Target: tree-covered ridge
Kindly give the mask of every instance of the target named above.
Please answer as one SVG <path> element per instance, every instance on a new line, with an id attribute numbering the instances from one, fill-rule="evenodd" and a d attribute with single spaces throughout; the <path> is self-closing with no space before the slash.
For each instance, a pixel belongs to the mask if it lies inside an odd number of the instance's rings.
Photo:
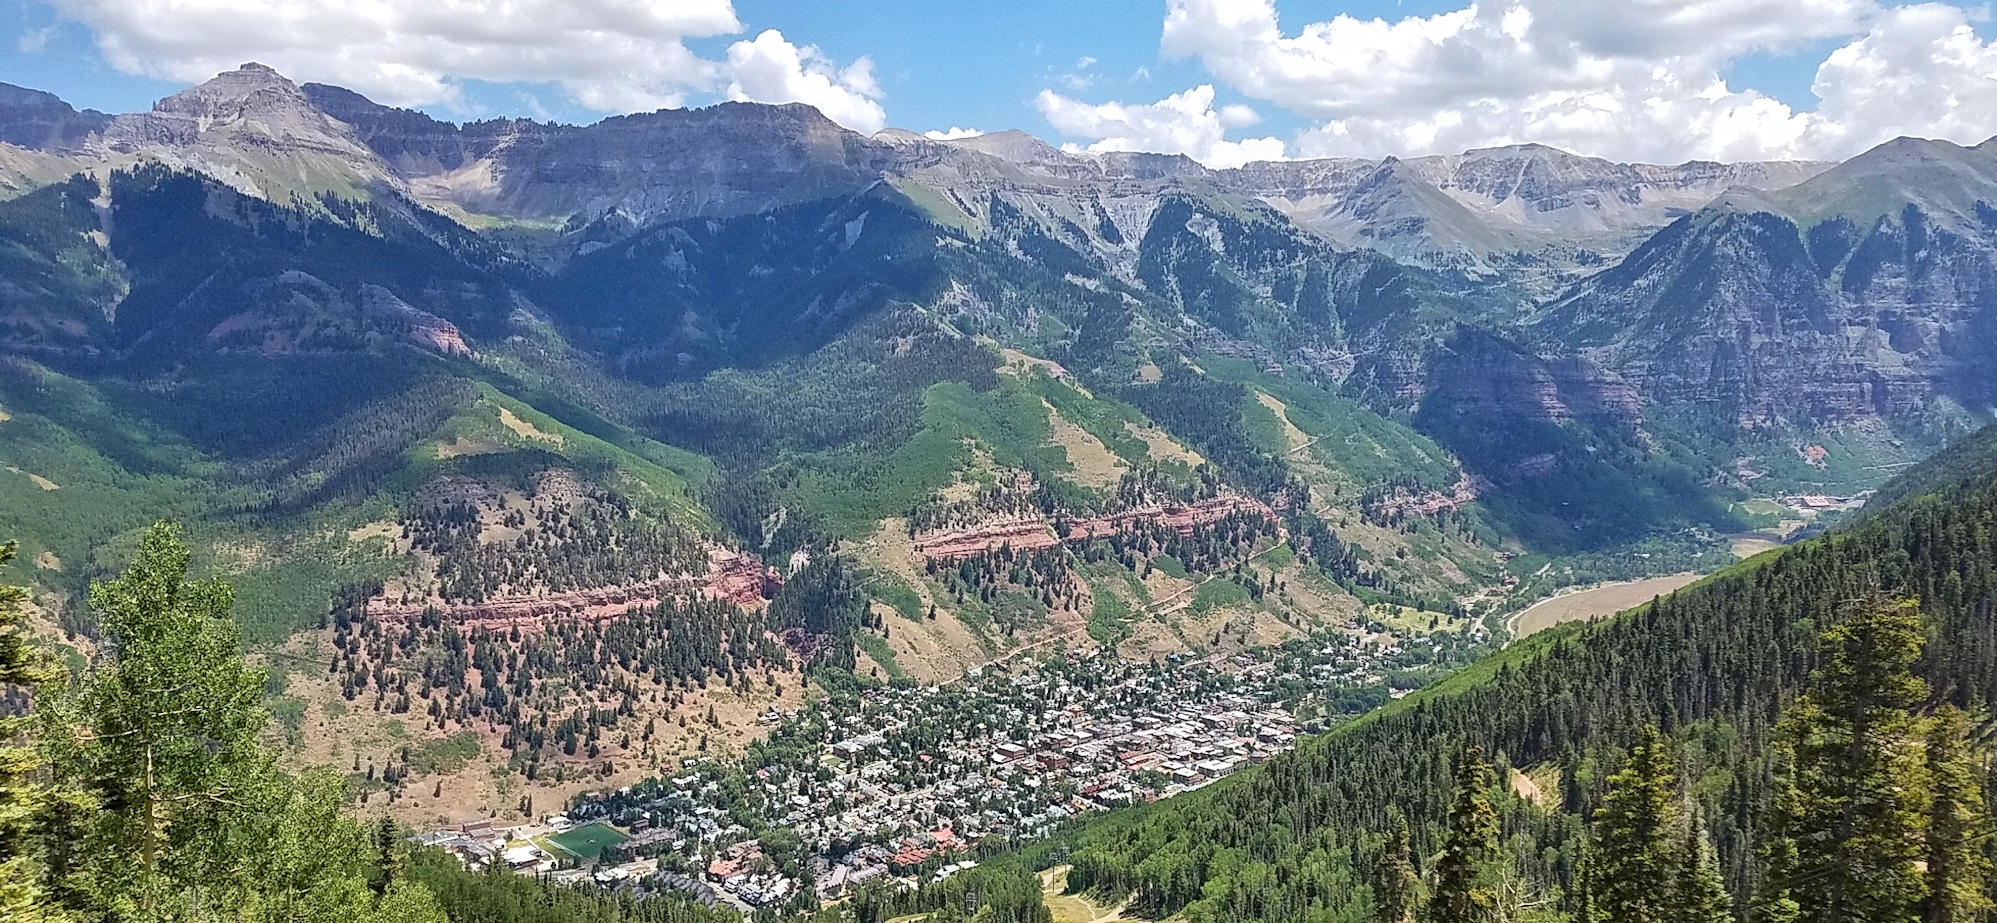
<path id="1" fill-rule="evenodd" d="M 519 497 L 497 496 L 477 482 L 445 483 L 430 496 L 419 498 L 401 518 L 401 538 L 412 550 L 432 557 L 432 585 L 404 579 L 399 602 L 404 605 L 436 598 L 446 605 L 482 603 L 490 599 L 612 586 L 645 584 L 676 577 L 684 579 L 705 575 L 711 545 L 701 532 L 674 521 L 671 511 L 636 508 L 628 499 L 556 468 L 533 473 Z"/>
<path id="2" fill-rule="evenodd" d="M 1958 502 L 1914 501 L 1893 518 L 1876 520 L 1732 570 L 1591 630 L 1558 632 L 1527 642 L 1411 698 L 1314 741 L 1265 768 L 1199 794 L 1106 820 L 1076 835 L 1073 886 L 1134 895 L 1145 910 L 1200 920 L 1339 919 L 1372 904 L 1372 865 L 1394 806 L 1412 818 L 1415 855 L 1434 856 L 1442 842 L 1440 821 L 1448 812 L 1452 757 L 1466 746 L 1482 747 L 1504 766 L 1554 772 L 1546 808 L 1512 797 L 1499 800 L 1503 843 L 1521 875 L 1543 893 L 1564 894 L 1574 889 L 1583 820 L 1602 802 L 1606 772 L 1650 723 L 1683 743 L 1728 887 L 1738 902 L 1751 894 L 1763 868 L 1755 853 L 1771 822 L 1772 740 L 1781 712 L 1819 664 L 1816 633 L 1845 619 L 1848 600 L 1882 592 L 1918 600 L 1929 644 L 1918 665 L 1935 698 L 1974 711 L 1997 703 L 1997 624 L 1991 619 L 1997 490 L 1986 490 Z"/>
<path id="3" fill-rule="evenodd" d="M 1997 479 L 1997 427 L 1986 427 L 1959 439 L 1929 458 L 1909 468 L 1882 487 L 1866 502 L 1867 514 L 1893 509 L 1913 497 L 1933 494 L 1944 498 L 1983 489 Z"/>

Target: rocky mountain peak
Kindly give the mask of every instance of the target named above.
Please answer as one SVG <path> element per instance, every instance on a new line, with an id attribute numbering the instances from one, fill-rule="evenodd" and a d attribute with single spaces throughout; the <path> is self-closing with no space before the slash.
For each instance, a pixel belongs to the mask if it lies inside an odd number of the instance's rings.
<path id="1" fill-rule="evenodd" d="M 1076 159 L 1036 137 L 1021 130 L 1012 129 L 953 140 L 945 142 L 960 148 L 976 151 L 1016 164 L 1027 166 L 1039 166 L 1068 165 Z"/>
<path id="2" fill-rule="evenodd" d="M 1210 172 L 1195 160 L 1183 154 L 1165 154 L 1145 152 L 1108 152 L 1098 155 L 1106 171 L 1114 175 L 1136 179 L 1163 179 L 1179 177 L 1204 177 Z"/>
<path id="3" fill-rule="evenodd" d="M 275 137 L 307 134 L 322 135 L 332 128 L 333 121 L 311 104 L 299 86 L 266 65 L 252 62 L 157 102 L 152 109 L 153 121 L 173 123 L 183 131 L 196 134 L 221 126 L 248 125 Z"/>
<path id="4" fill-rule="evenodd" d="M 1992 203 L 1991 189 L 1997 185 L 1997 147 L 1964 147 L 1948 141 L 1901 137 L 1883 143 L 1795 185 L 1770 195 L 1802 224 L 1811 225 L 1832 218 L 1845 218 L 1860 228 L 1882 218 L 1896 218 L 1908 207 L 1918 208 L 1932 221 L 1959 227 L 1979 226 Z"/>
<path id="5" fill-rule="evenodd" d="M 116 116 L 104 127 L 100 143 L 116 156 L 142 155 L 209 174 L 240 190 L 283 202 L 296 193 L 311 196 L 326 192 L 355 196 L 378 184 L 401 188 L 401 180 L 345 123 L 318 108 L 295 83 L 268 66 L 251 62 L 157 102 L 151 111 Z"/>

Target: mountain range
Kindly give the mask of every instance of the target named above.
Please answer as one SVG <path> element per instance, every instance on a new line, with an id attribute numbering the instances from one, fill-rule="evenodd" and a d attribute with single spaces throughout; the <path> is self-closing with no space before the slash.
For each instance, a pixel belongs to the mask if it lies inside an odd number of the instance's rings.
<path id="1" fill-rule="evenodd" d="M 1728 401 L 1748 419 L 1897 416 L 1947 403 L 1974 409 L 1988 403 L 1968 371 L 1985 357 L 1963 342 L 1976 321 L 1972 256 L 1953 260 L 1924 245 L 1982 253 L 1992 152 L 1904 138 L 1845 163 L 1620 164 L 1530 144 L 1411 159 L 1291 161 L 1212 171 L 1180 155 L 1066 153 L 1018 131 L 941 142 L 892 128 L 867 138 L 841 128 L 807 107 L 736 103 L 611 118 L 586 127 L 502 119 L 458 125 L 379 105 L 340 87 L 295 84 L 253 63 L 128 116 L 76 111 L 48 94 L 8 87 L 0 101 L 0 136 L 11 146 L 8 183 L 17 188 L 66 166 L 100 169 L 149 160 L 199 172 L 244 193 L 280 203 L 318 196 L 387 197 L 432 209 L 469 227 L 518 233 L 520 254 L 556 270 L 611 241 L 668 223 L 727 219 L 894 190 L 923 218 L 976 237 L 1014 219 L 1118 281 L 1139 286 L 1144 244 L 1167 202 L 1244 211 L 1315 250 L 1378 252 L 1446 290 L 1493 302 L 1472 321 L 1523 325 L 1535 347 L 1568 348 L 1646 386 L 1651 401 Z M 1816 302 L 1809 324 L 1744 308 L 1773 302 Z M 1779 363 L 1757 356 L 1769 342 L 1783 343 Z M 1725 342 L 1679 346 L 1725 328 Z"/>

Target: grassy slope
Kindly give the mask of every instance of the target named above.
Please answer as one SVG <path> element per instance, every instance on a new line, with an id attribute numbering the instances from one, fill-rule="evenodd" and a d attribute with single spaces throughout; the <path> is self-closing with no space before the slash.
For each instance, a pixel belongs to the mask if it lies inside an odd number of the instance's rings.
<path id="1" fill-rule="evenodd" d="M 145 400 L 117 382 L 91 383 L 39 367 L 17 364 L 0 379 L 0 463 L 21 472 L 0 471 L 0 531 L 21 541 L 23 552 L 9 577 L 74 599 L 89 580 L 117 570 L 136 531 L 160 518 L 183 522 L 200 553 L 196 563 L 235 582 L 247 640 L 258 645 L 275 643 L 324 615 L 332 590 L 343 583 L 386 575 L 399 566 L 371 543 L 349 540 L 347 530 L 393 514 L 427 483 L 445 472 L 515 478 L 549 465 L 565 466 L 636 501 L 667 509 L 702 528 L 712 528 L 712 519 L 695 500 L 689 476 L 706 477 L 705 461 L 622 430 L 607 442 L 478 381 L 446 390 L 456 401 L 438 426 L 366 448 L 375 456 L 355 461 L 315 440 L 344 444 L 345 425 L 373 426 L 371 406 L 323 421 L 287 441 L 279 452 L 255 457 L 232 452 L 231 440 L 202 430 L 206 414 L 227 415 L 232 409 L 208 402 L 205 413 L 177 421 L 147 411 Z M 478 451 L 446 458 L 439 445 L 476 446 Z M 502 421 L 502 409 L 529 429 L 525 436 Z M 351 471 L 361 480 L 343 488 L 337 482 Z"/>

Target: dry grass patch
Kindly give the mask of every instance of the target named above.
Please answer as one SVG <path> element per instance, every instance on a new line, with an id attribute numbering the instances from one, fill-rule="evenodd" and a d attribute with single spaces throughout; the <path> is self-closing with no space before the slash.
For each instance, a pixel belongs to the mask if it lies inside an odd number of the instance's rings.
<path id="1" fill-rule="evenodd" d="M 1560 594 L 1536 604 L 1513 617 L 1512 629 L 1516 637 L 1522 638 L 1562 622 L 1611 615 L 1650 601 L 1655 597 L 1667 594 L 1699 579 L 1701 575 L 1690 572 L 1641 580 L 1612 583 Z"/>
<path id="2" fill-rule="evenodd" d="M 475 440 L 460 436 L 448 443 L 440 442 L 436 445 L 437 458 L 444 460 L 459 457 L 492 453 L 502 451 L 504 447 L 488 441 Z"/>
<path id="3" fill-rule="evenodd" d="M 1157 461 L 1179 461 L 1193 468 L 1206 461 L 1197 451 L 1183 445 L 1156 427 L 1139 424 L 1133 421 L 1126 421 L 1125 426 L 1128 433 L 1145 442 L 1150 459 Z"/>
<path id="4" fill-rule="evenodd" d="M 347 531 L 346 536 L 349 542 L 358 543 L 377 538 L 385 539 L 392 543 L 399 541 L 401 537 L 401 525 L 388 519 L 364 524 Z"/>
<path id="5" fill-rule="evenodd" d="M 548 442 L 561 448 L 565 443 L 564 437 L 558 433 L 553 433 L 542 430 L 513 413 L 509 408 L 499 407 L 499 416 L 502 424 L 517 435 L 525 438 Z"/>
<path id="6" fill-rule="evenodd" d="M 1287 413 L 1287 404 L 1269 394 L 1258 390 L 1255 397 L 1261 404 L 1272 411 L 1283 427 L 1286 441 L 1290 450 L 1294 451 L 1301 448 L 1310 442 L 1310 437 L 1292 423 Z"/>
<path id="7" fill-rule="evenodd" d="M 1050 912 L 1055 923 L 1141 923 L 1138 917 L 1125 916 L 1129 901 L 1115 907 L 1106 907 L 1081 894 L 1065 894 L 1069 865 L 1040 872 L 1044 903 Z"/>
<path id="8" fill-rule="evenodd" d="M 1046 408 L 1055 443 L 1065 451 L 1076 482 L 1087 487 L 1099 489 L 1115 485 L 1128 470 L 1122 460 L 1099 439 L 1062 415 L 1050 404 L 1043 399 L 1042 404 Z"/>
<path id="9" fill-rule="evenodd" d="M 27 477 L 38 487 L 45 491 L 51 491 L 59 489 L 59 485 L 42 476 L 27 472 L 16 466 L 6 466 L 5 471 Z"/>
<path id="10" fill-rule="evenodd" d="M 712 682 L 708 688 L 691 690 L 680 706 L 643 697 L 635 715 L 603 734 L 599 759 L 563 756 L 557 751 L 543 754 L 540 778 L 531 782 L 507 767 L 509 754 L 501 745 L 503 730 L 478 721 L 437 729 L 419 706 L 401 715 L 375 710 L 372 694 L 346 701 L 337 683 L 319 669 L 291 672 L 285 694 L 305 701 L 296 743 L 287 747 L 283 762 L 293 769 L 324 765 L 343 772 L 352 771 L 357 756 L 361 765 L 385 766 L 407 748 L 414 753 L 472 731 L 478 737 L 478 754 L 444 771 L 411 777 L 391 804 L 386 793 L 376 791 L 365 806 L 420 826 L 485 817 L 508 821 L 527 820 L 519 811 L 522 798 L 530 798 L 536 815 L 558 807 L 581 792 L 613 788 L 677 769 L 686 757 L 734 755 L 772 729 L 756 720 L 767 708 L 796 709 L 803 705 L 805 680 L 793 672 L 774 674 L 781 691 L 766 685 L 759 670 L 747 695 Z M 285 667 L 324 662 L 332 653 L 330 630 L 301 633 L 279 652 Z M 648 719 L 656 730 L 649 743 L 642 738 Z M 615 768 L 607 777 L 598 770 L 607 760 Z M 711 707 L 716 724 L 706 722 Z M 629 748 L 620 743 L 629 734 Z"/>

